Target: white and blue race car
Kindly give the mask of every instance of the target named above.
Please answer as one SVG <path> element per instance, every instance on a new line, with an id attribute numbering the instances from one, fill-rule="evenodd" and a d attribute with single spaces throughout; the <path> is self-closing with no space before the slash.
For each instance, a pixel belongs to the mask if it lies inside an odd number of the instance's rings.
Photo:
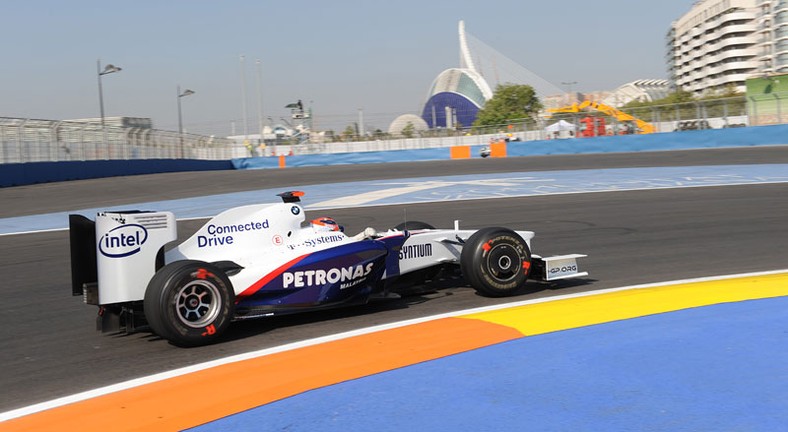
<path id="1" fill-rule="evenodd" d="M 177 235 L 175 216 L 170 212 L 131 211 L 98 213 L 94 221 L 81 215 L 70 215 L 72 294 L 83 296 L 85 303 L 99 306 L 98 330 L 132 332 L 147 326 L 156 334 L 181 347 L 209 344 L 220 338 L 232 321 L 365 303 L 375 298 L 392 297 L 434 277 L 439 269 L 458 269 L 465 281 L 483 295 L 495 297 L 511 296 L 521 292 L 528 278 L 547 281 L 587 276 L 577 266 L 578 254 L 544 257 L 530 253 L 530 241 L 535 233 L 496 227 L 475 230 L 447 229 L 435 229 L 426 223 L 410 221 L 381 233 L 369 227 L 355 236 L 348 236 L 331 218 L 323 217 L 306 224 L 299 191 L 279 194 L 283 202 L 234 207 L 212 218 L 184 242 L 172 247 Z"/>

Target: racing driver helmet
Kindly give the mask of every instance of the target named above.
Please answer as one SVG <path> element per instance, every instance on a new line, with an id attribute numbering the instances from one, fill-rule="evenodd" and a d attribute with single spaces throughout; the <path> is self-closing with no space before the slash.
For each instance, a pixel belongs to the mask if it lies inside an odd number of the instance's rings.
<path id="1" fill-rule="evenodd" d="M 341 231 L 340 227 L 335 220 L 329 217 L 321 217 L 312 220 L 311 224 L 313 228 L 316 232 L 331 231 Z"/>

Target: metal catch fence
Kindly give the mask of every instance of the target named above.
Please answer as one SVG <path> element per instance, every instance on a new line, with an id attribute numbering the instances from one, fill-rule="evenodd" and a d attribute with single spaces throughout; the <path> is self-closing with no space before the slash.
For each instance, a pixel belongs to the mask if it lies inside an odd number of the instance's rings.
<path id="1" fill-rule="evenodd" d="M 228 139 L 142 128 L 111 126 L 102 126 L 97 123 L 90 123 L 10 118 L 0 118 L 0 163 L 20 163 L 24 162 L 105 160 L 114 159 L 128 160 L 133 159 L 154 159 L 179 158 L 219 160 L 243 156 L 243 152 L 235 141 Z"/>
<path id="2" fill-rule="evenodd" d="M 554 114 L 550 117 L 517 120 L 504 124 L 481 128 L 463 127 L 420 131 L 410 130 L 402 134 L 378 133 L 364 136 L 344 135 L 330 139 L 292 142 L 286 141 L 237 140 L 159 130 L 141 127 L 102 126 L 98 123 L 8 118 L 0 118 L 0 163 L 117 159 L 121 160 L 179 158 L 214 160 L 225 160 L 240 157 L 378 151 L 407 150 L 465 145 L 484 145 L 495 139 L 525 141 L 582 136 L 614 135 L 642 132 L 623 116 L 587 109 L 579 112 Z M 628 115 L 646 124 L 650 132 L 659 133 L 701 129 L 711 129 L 788 123 L 788 94 L 773 93 L 754 96 L 705 100 L 669 105 L 636 107 L 622 110 Z M 603 127 L 589 135 L 583 132 L 586 117 L 604 118 Z M 549 126 L 561 120 L 573 125 L 571 133 L 556 134 L 548 131 Z"/>

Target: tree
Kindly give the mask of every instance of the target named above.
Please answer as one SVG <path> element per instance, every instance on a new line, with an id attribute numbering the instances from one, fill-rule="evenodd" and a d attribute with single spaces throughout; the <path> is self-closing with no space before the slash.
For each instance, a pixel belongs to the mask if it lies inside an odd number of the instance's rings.
<path id="1" fill-rule="evenodd" d="M 474 127 L 499 125 L 530 118 L 540 111 L 543 107 L 532 86 L 507 83 L 497 86 L 491 99 L 487 101 L 482 109 L 478 112 L 477 117 L 473 125 Z"/>
<path id="2" fill-rule="evenodd" d="M 353 125 L 348 125 L 342 133 L 342 137 L 347 141 L 351 140 L 357 136 L 356 129 Z"/>
<path id="3" fill-rule="evenodd" d="M 669 94 L 663 98 L 652 101 L 632 101 L 620 108 L 638 117 L 649 115 L 655 111 L 660 113 L 662 119 L 694 119 L 699 116 L 704 117 L 717 117 L 733 115 L 742 115 L 746 110 L 746 101 L 743 94 L 737 91 L 732 84 L 718 90 L 716 94 L 709 94 L 702 97 L 696 97 L 693 93 L 679 89 Z M 699 115 L 698 111 L 700 106 L 702 110 Z"/>
<path id="4" fill-rule="evenodd" d="M 412 122 L 408 122 L 405 126 L 401 131 L 401 134 L 406 138 L 412 138 L 414 134 L 415 130 L 415 127 Z"/>
<path id="5" fill-rule="evenodd" d="M 736 86 L 732 83 L 727 83 L 721 91 L 718 96 L 720 98 L 728 98 L 742 96 L 745 94 L 737 90 Z"/>

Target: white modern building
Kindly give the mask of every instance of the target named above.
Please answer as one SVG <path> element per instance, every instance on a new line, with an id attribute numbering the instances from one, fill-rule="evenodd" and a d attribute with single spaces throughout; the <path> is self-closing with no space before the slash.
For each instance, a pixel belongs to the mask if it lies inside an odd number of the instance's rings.
<path id="1" fill-rule="evenodd" d="M 672 23 L 667 35 L 667 63 L 670 77 L 674 87 L 700 95 L 725 91 L 729 89 L 745 91 L 745 80 L 749 77 L 788 71 L 788 0 L 698 0 L 687 13 Z"/>
<path id="2" fill-rule="evenodd" d="M 620 107 L 633 101 L 650 102 L 667 97 L 670 91 L 670 84 L 668 80 L 660 79 L 640 79 L 624 84 L 601 99 L 601 103 L 609 106 Z"/>
<path id="3" fill-rule="evenodd" d="M 759 47 L 762 49 L 762 55 L 761 59 L 763 66 L 763 71 L 767 74 L 780 74 L 788 72 L 788 0 L 763 0 L 759 2 L 758 32 L 760 39 Z"/>

